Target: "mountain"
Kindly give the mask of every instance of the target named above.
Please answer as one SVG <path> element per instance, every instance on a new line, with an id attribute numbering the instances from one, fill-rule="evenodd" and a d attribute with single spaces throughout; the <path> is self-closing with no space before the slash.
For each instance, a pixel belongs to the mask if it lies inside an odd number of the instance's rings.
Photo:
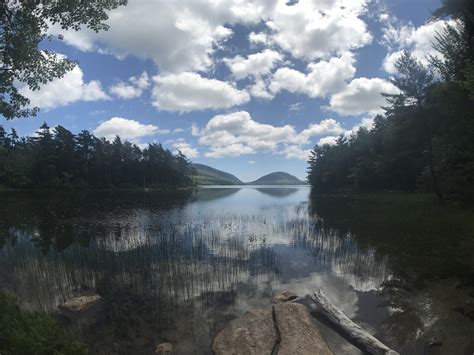
<path id="1" fill-rule="evenodd" d="M 247 184 L 258 185 L 301 185 L 307 183 L 300 180 L 296 177 L 290 174 L 283 172 L 275 172 L 265 175 L 254 181 Z"/>
<path id="2" fill-rule="evenodd" d="M 211 167 L 203 164 L 194 163 L 193 166 L 197 171 L 193 177 L 194 182 L 200 185 L 243 185 L 243 182 L 233 175 Z"/>

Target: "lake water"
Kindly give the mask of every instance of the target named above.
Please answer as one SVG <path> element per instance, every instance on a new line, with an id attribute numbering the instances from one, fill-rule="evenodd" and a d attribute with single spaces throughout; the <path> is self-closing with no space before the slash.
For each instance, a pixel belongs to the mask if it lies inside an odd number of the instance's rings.
<path id="1" fill-rule="evenodd" d="M 364 202 L 322 201 L 310 199 L 310 187 L 247 186 L 241 188 L 213 187 L 175 193 L 141 192 L 109 192 L 78 194 L 40 194 L 2 193 L 0 232 L 0 289 L 15 295 L 24 309 L 46 311 L 56 315 L 60 303 L 81 291 L 97 292 L 104 298 L 103 310 L 86 319 L 60 319 L 70 336 L 86 341 L 91 353 L 153 353 L 157 343 L 172 342 L 180 354 L 209 354 L 213 336 L 230 320 L 251 309 L 270 308 L 272 295 L 281 290 L 290 290 L 301 295 L 320 289 L 353 319 L 383 341 L 407 354 L 439 353 L 454 354 L 472 353 L 474 348 L 474 322 L 456 309 L 474 297 L 471 286 L 459 287 L 464 272 L 470 276 L 472 252 L 470 241 L 461 249 L 457 244 L 444 248 L 436 244 L 444 234 L 457 232 L 447 219 L 441 227 L 427 227 L 419 220 L 405 226 L 397 222 L 395 214 L 387 213 L 375 223 L 365 223 L 357 213 L 365 213 Z M 343 344 L 336 334 L 323 327 L 323 331 L 340 353 L 356 353 L 355 348 Z M 409 211 L 398 210 L 398 214 L 407 213 L 406 220 L 410 223 Z"/>

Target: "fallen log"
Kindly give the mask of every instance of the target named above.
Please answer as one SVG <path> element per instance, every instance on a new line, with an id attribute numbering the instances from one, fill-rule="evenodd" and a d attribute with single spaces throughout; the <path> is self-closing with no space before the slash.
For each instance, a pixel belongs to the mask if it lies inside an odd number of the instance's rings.
<path id="1" fill-rule="evenodd" d="M 345 313 L 334 305 L 320 289 L 308 297 L 316 305 L 316 311 L 323 315 L 331 324 L 336 329 L 361 350 L 367 353 L 377 355 L 399 355 L 399 353 L 388 347 L 351 320 Z"/>

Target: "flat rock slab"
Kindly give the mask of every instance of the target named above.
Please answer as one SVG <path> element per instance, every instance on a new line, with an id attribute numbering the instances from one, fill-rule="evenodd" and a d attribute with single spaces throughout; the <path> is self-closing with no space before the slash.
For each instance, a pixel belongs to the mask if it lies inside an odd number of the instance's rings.
<path id="1" fill-rule="evenodd" d="M 280 303 L 273 306 L 273 310 L 277 328 L 279 333 L 280 339 L 278 350 L 278 355 L 311 355 L 315 354 L 326 355 L 334 355 L 325 341 L 306 307 L 301 304 L 287 302 L 289 303 Z"/>
<path id="2" fill-rule="evenodd" d="M 245 354 L 252 355 L 271 354 L 278 341 L 278 337 L 273 320 L 273 315 L 271 310 L 253 310 L 247 312 L 245 315 L 228 323 L 224 329 L 220 331 L 214 340 L 212 348 L 216 355 L 234 355 Z"/>
<path id="3" fill-rule="evenodd" d="M 272 300 L 272 304 L 276 304 L 285 302 L 290 301 L 297 298 L 297 295 L 294 293 L 290 291 L 284 291 L 282 292 L 277 294 L 273 296 Z"/>

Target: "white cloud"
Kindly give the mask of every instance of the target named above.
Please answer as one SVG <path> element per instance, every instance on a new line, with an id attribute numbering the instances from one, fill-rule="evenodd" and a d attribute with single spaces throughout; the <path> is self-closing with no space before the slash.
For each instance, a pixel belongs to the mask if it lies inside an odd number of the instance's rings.
<path id="1" fill-rule="evenodd" d="M 330 109 L 342 115 L 358 115 L 366 113 L 375 114 L 383 112 L 382 106 L 386 105 L 386 98 L 382 96 L 382 93 L 396 94 L 400 91 L 393 84 L 386 80 L 378 78 L 372 78 L 370 79 L 362 77 L 353 80 L 341 91 L 333 95 L 330 100 Z"/>
<path id="2" fill-rule="evenodd" d="M 268 91 L 268 84 L 266 80 L 262 78 L 257 78 L 254 83 L 254 84 L 249 87 L 248 89 L 250 94 L 254 97 L 262 99 L 270 100 L 274 98 L 274 94 Z"/>
<path id="3" fill-rule="evenodd" d="M 142 90 L 140 88 L 121 82 L 110 87 L 110 93 L 111 93 L 121 98 L 125 99 L 129 99 L 138 97 L 142 94 Z"/>
<path id="4" fill-rule="evenodd" d="M 225 58 L 223 61 L 229 68 L 235 78 L 240 79 L 244 79 L 249 76 L 256 77 L 269 74 L 276 64 L 282 60 L 283 56 L 276 51 L 269 49 L 265 49 L 264 51 L 249 55 L 245 58 L 239 55 L 233 58 Z"/>
<path id="5" fill-rule="evenodd" d="M 352 129 L 346 132 L 346 136 L 357 132 L 360 128 L 364 128 L 368 130 L 371 130 L 373 127 L 374 121 L 374 117 L 365 117 L 361 119 L 360 123 L 356 124 Z"/>
<path id="6" fill-rule="evenodd" d="M 361 120 L 358 124 L 354 125 L 351 129 L 346 130 L 342 130 L 339 135 L 332 135 L 323 137 L 318 140 L 317 145 L 321 146 L 326 144 L 330 145 L 334 145 L 339 136 L 343 135 L 345 137 L 349 139 L 352 134 L 358 133 L 357 132 L 360 128 L 364 128 L 370 131 L 373 127 L 374 119 L 374 117 L 365 117 L 361 119 Z"/>
<path id="7" fill-rule="evenodd" d="M 250 43 L 253 44 L 257 45 L 258 44 L 267 44 L 268 42 L 268 37 L 266 33 L 261 32 L 259 33 L 251 32 L 248 37 Z"/>
<path id="8" fill-rule="evenodd" d="M 131 76 L 128 81 L 132 84 L 123 83 L 125 82 L 120 82 L 110 87 L 110 93 L 114 95 L 123 99 L 130 99 L 135 98 L 141 96 L 144 90 L 149 87 L 150 83 L 148 75 L 145 71 L 139 77 Z"/>
<path id="9" fill-rule="evenodd" d="M 180 151 L 189 159 L 198 157 L 199 153 L 197 149 L 193 147 L 183 139 L 178 139 L 180 140 L 175 141 L 172 145 L 175 150 L 176 154 L 179 150 Z"/>
<path id="10" fill-rule="evenodd" d="M 131 55 L 142 58 L 152 59 L 158 66 L 161 72 L 175 72 L 195 70 L 204 70 L 212 66 L 212 55 L 217 47 L 232 34 L 231 30 L 225 26 L 237 23 L 257 23 L 265 16 L 272 13 L 273 3 L 267 0 L 221 1 L 164 1 L 132 0 L 126 5 L 111 11 L 107 22 L 110 26 L 109 31 L 102 31 L 98 33 L 85 29 L 78 32 L 68 31 L 64 37 L 66 43 L 73 45 L 82 50 L 99 50 L 105 53 L 110 53 L 120 57 Z M 64 32 L 57 28 L 53 28 L 52 33 L 59 33 Z"/>
<path id="11" fill-rule="evenodd" d="M 310 144 L 310 137 L 331 133 L 342 133 L 344 131 L 337 122 L 331 119 L 324 120 L 317 124 L 311 124 L 305 129 L 298 133 L 293 126 L 289 125 L 279 126 L 281 127 L 260 123 L 253 120 L 249 113 L 245 111 L 241 111 L 228 114 L 217 115 L 208 121 L 207 125 L 202 129 L 195 128 L 195 135 L 199 137 L 199 143 L 209 147 L 209 151 L 204 154 L 208 157 L 237 156 L 245 154 L 265 153 L 280 154 L 284 154 L 289 158 L 296 158 L 301 159 L 301 152 L 307 153 L 307 149 L 301 147 Z"/>
<path id="12" fill-rule="evenodd" d="M 297 102 L 297 103 L 289 105 L 289 108 L 288 106 L 289 111 L 297 112 L 302 110 L 304 106 L 304 103 L 301 102 Z"/>
<path id="13" fill-rule="evenodd" d="M 336 141 L 337 140 L 339 136 L 327 136 L 320 139 L 319 140 L 317 144 L 320 146 L 325 145 L 335 145 Z"/>
<path id="14" fill-rule="evenodd" d="M 287 67 L 279 68 L 275 73 L 269 88 L 271 92 L 276 93 L 285 90 L 294 93 L 303 93 L 313 98 L 318 97 L 324 97 L 329 94 L 337 91 L 343 88 L 348 80 L 352 79 L 356 71 L 355 67 L 353 66 L 354 60 L 351 54 L 347 53 L 340 57 L 336 57 L 332 58 L 328 61 L 320 61 L 316 63 L 310 63 L 308 66 L 308 73 L 306 74 Z"/>
<path id="15" fill-rule="evenodd" d="M 386 56 L 383 63 L 383 67 L 387 72 L 392 74 L 396 72 L 395 64 L 397 60 L 402 54 L 405 49 L 409 50 L 415 58 L 427 66 L 430 56 L 441 57 L 440 53 L 433 49 L 432 45 L 437 33 L 442 33 L 447 23 L 455 26 L 455 21 L 449 21 L 439 20 L 426 23 L 417 28 L 411 24 L 397 27 L 389 23 L 384 29 L 383 43 L 389 48 L 389 52 Z"/>
<path id="16" fill-rule="evenodd" d="M 129 78 L 129 81 L 136 87 L 143 90 L 149 87 L 150 86 L 150 82 L 148 74 L 145 72 L 143 72 L 139 77 L 135 77 L 135 76 Z"/>
<path id="17" fill-rule="evenodd" d="M 253 164 L 257 163 L 253 160 L 249 160 L 248 163 L 253 165 Z"/>
<path id="18" fill-rule="evenodd" d="M 290 159 L 307 160 L 311 151 L 311 149 L 304 149 L 299 146 L 295 145 L 291 145 L 286 147 L 282 150 L 281 154 L 284 154 L 287 159 Z"/>
<path id="19" fill-rule="evenodd" d="M 305 144 L 309 143 L 309 139 L 314 136 L 318 136 L 322 134 L 332 133 L 333 134 L 340 134 L 346 131 L 341 127 L 340 123 L 332 119 L 326 119 L 316 124 L 310 124 L 307 128 L 300 132 L 299 137 L 299 144 Z"/>
<path id="20" fill-rule="evenodd" d="M 267 25 L 273 31 L 272 40 L 297 58 L 308 60 L 314 60 L 320 58 L 327 58 L 334 54 L 342 54 L 349 50 L 356 49 L 368 44 L 372 41 L 372 37 L 368 31 L 367 25 L 359 17 L 365 13 L 367 0 L 336 0 L 332 1 L 322 0 L 301 0 L 294 4 L 288 4 L 284 1 L 280 1 Z"/>
<path id="21" fill-rule="evenodd" d="M 164 74 L 153 77 L 155 84 L 152 92 L 153 104 L 156 107 L 163 110 L 184 112 L 196 110 L 227 108 L 245 103 L 250 100 L 250 96 L 247 92 L 239 90 L 228 83 L 214 79 L 208 79 L 203 77 L 198 74 L 189 72 L 185 72 L 177 74 Z"/>
<path id="22" fill-rule="evenodd" d="M 19 93 L 30 99 L 30 104 L 45 109 L 50 109 L 61 106 L 64 106 L 77 101 L 88 101 L 105 100 L 110 99 L 106 93 L 102 89 L 100 82 L 95 80 L 85 83 L 83 77 L 83 72 L 79 66 L 75 66 L 72 70 L 68 72 L 61 78 L 56 79 L 42 86 L 39 90 L 35 91 L 30 90 L 27 86 L 20 88 Z"/>
<path id="23" fill-rule="evenodd" d="M 111 11 L 107 22 L 110 26 L 110 30 L 97 33 L 86 29 L 66 32 L 54 25 L 50 32 L 55 34 L 64 33 L 65 42 L 85 51 L 95 50 L 104 53 L 110 53 L 122 58 L 129 55 L 153 60 L 162 72 L 203 71 L 212 67 L 214 54 L 233 33 L 230 29 L 233 24 L 252 25 L 263 23 L 267 26 L 262 32 L 249 34 L 250 44 L 278 45 L 296 58 L 310 61 L 342 54 L 369 44 L 373 39 L 361 17 L 366 13 L 366 5 L 371 0 L 301 0 L 290 5 L 286 1 L 270 0 L 186 1 L 164 1 L 133 0 L 126 5 Z"/>
<path id="24" fill-rule="evenodd" d="M 111 117 L 113 118 L 101 123 L 93 132 L 95 136 L 104 137 L 110 140 L 112 139 L 117 135 L 123 139 L 130 140 L 136 142 L 137 139 L 142 137 L 149 136 L 159 133 L 168 133 L 168 130 L 160 130 L 158 126 L 152 125 L 145 125 L 135 120 L 118 117 Z"/>

